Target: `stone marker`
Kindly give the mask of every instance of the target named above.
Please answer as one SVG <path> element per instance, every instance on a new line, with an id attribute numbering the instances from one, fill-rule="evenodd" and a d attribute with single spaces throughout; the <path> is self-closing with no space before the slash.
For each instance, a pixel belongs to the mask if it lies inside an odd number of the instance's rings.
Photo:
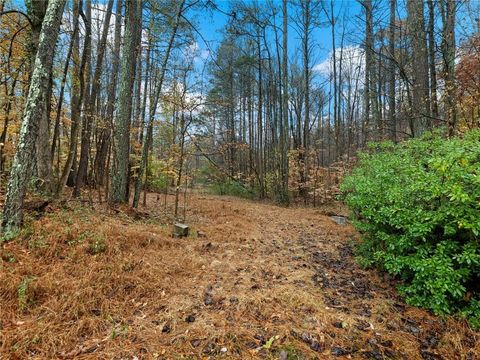
<path id="1" fill-rule="evenodd" d="M 347 221 L 347 218 L 342 216 L 332 216 L 330 217 L 336 224 L 341 225 L 346 225 Z"/>
<path id="2" fill-rule="evenodd" d="M 184 237 L 188 236 L 189 232 L 189 226 L 185 224 L 180 223 L 176 223 L 174 224 L 173 235 L 175 237 Z"/>

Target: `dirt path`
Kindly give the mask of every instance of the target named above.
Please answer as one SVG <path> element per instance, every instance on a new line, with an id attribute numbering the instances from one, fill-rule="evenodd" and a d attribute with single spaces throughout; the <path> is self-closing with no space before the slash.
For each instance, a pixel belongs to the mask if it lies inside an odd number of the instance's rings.
<path id="1" fill-rule="evenodd" d="M 392 281 L 379 277 L 377 273 L 363 270 L 355 263 L 349 244 L 357 236 L 351 226 L 336 225 L 322 210 L 304 209 L 288 209 L 236 199 L 209 196 L 196 199 L 194 221 L 207 236 L 197 248 L 209 265 L 208 275 L 213 275 L 209 281 L 202 277 L 204 286 L 220 300 L 211 305 L 198 308 L 199 317 L 205 320 L 224 318 L 224 338 L 236 339 L 232 344 L 224 344 L 230 355 L 245 358 L 245 348 L 252 357 L 278 357 L 287 354 L 294 358 L 321 358 L 342 357 L 381 359 L 387 358 L 398 359 L 429 359 L 450 358 L 453 352 L 466 358 L 474 358 L 476 341 L 466 334 L 459 333 L 459 324 L 454 324 L 453 330 L 444 322 L 423 311 L 406 306 L 397 295 Z M 208 342 L 208 336 L 204 337 L 206 341 L 202 354 L 218 354 L 222 341 L 217 344 Z"/>
<path id="2" fill-rule="evenodd" d="M 57 231 L 56 236 L 42 236 L 61 224 L 72 210 L 54 212 L 37 224 L 29 240 L 41 238 L 48 245 L 25 254 L 25 244 L 9 244 L 7 250 L 20 260 L 15 264 L 3 265 L 3 280 L 6 285 L 1 286 L 2 308 L 18 307 L 18 284 L 27 274 L 33 278 L 31 307 L 24 312 L 12 311 L 1 315 L 0 358 L 161 359 L 202 359 L 206 358 L 247 359 L 318 359 L 345 358 L 374 359 L 476 359 L 480 351 L 479 337 L 464 324 L 453 320 L 441 320 L 421 310 L 406 306 L 396 294 L 392 281 L 373 271 L 362 270 L 355 264 L 349 244 L 357 236 L 351 226 L 336 225 L 321 209 L 290 209 L 233 198 L 206 196 L 196 196 L 192 200 L 188 217 L 193 230 L 192 236 L 181 239 L 170 238 L 170 227 L 159 226 L 160 205 L 152 195 L 148 208 L 152 216 L 135 220 L 132 214 L 114 214 L 96 211 L 80 212 L 82 223 L 74 234 Z M 86 233 L 104 238 L 106 251 L 92 256 L 91 241 L 74 245 L 64 239 L 75 239 Z"/>

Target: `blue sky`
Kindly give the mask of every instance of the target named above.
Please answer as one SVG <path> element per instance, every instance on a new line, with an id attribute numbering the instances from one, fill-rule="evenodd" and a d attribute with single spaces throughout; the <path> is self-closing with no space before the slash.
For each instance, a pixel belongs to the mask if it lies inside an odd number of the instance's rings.
<path id="1" fill-rule="evenodd" d="M 361 44 L 364 37 L 364 17 L 361 6 L 357 0 L 334 0 L 334 12 L 337 17 L 336 34 L 336 48 L 340 47 L 345 23 L 344 47 Z M 212 0 L 220 10 L 190 12 L 188 15 L 197 25 L 202 37 L 208 42 L 211 49 L 215 50 L 222 38 L 221 32 L 228 20 L 228 15 L 231 11 L 232 0 Z M 326 23 L 328 18 L 322 10 L 320 14 L 320 20 L 323 24 L 314 30 L 312 36 L 315 45 L 315 49 L 311 65 L 319 64 L 327 60 L 329 54 L 333 48 L 330 25 Z M 475 9 L 480 11 L 480 0 L 471 0 L 470 2 L 462 5 L 457 15 L 457 37 L 459 43 L 471 33 L 476 24 L 472 16 L 476 13 Z M 375 27 L 387 25 L 388 20 L 389 2 L 384 0 L 374 0 Z M 289 56 L 292 60 L 299 53 L 300 39 L 295 30 L 294 22 L 289 20 Z M 397 0 L 397 17 L 403 18 L 405 14 L 405 0 Z M 24 8 L 24 0 L 10 0 L 11 7 Z M 208 48 L 200 36 L 196 36 L 199 49 L 205 52 Z M 272 0 L 275 5 L 281 8 L 283 0 Z M 294 6 L 289 4 L 289 16 L 294 12 Z M 277 19 L 277 25 L 281 27 L 281 12 Z M 262 4 L 266 4 L 268 0 L 255 0 Z M 107 0 L 91 0 L 95 2 L 103 3 Z M 330 0 L 324 0 L 328 7 Z M 472 7 L 465 12 L 467 6 Z M 281 32 L 279 36 L 281 41 Z"/>
<path id="2" fill-rule="evenodd" d="M 342 35 L 344 32 L 343 47 L 359 46 L 364 39 L 364 16 L 362 7 L 357 0 L 334 0 L 334 12 L 337 18 L 336 23 L 336 49 L 341 47 Z M 234 1 L 228 0 L 213 0 L 221 11 L 204 11 L 193 18 L 198 25 L 199 30 L 212 49 L 215 50 L 222 38 L 221 31 L 228 20 L 228 15 L 231 11 L 230 6 Z M 456 34 L 458 46 L 476 30 L 475 18 L 480 14 L 480 0 L 472 0 L 468 2 L 458 2 L 459 8 L 457 13 Z M 333 48 L 331 30 L 326 14 L 322 11 L 320 15 L 320 20 L 323 24 L 314 30 L 312 36 L 315 45 L 315 49 L 312 60 L 312 65 L 325 65 Z M 373 0 L 374 22 L 375 30 L 381 27 L 388 27 L 389 17 L 389 1 L 383 0 Z M 299 55 L 300 39 L 295 30 L 294 21 L 289 19 L 289 35 L 288 43 L 290 60 Z M 406 0 L 397 0 L 397 19 L 405 19 L 406 13 Z M 438 8 L 436 6 L 437 36 L 439 36 L 441 29 L 441 22 Z M 207 50 L 206 46 L 201 38 L 197 38 L 198 47 L 202 50 Z M 272 0 L 281 9 L 282 0 Z M 289 16 L 294 12 L 294 6 L 289 4 Z M 277 25 L 281 27 L 281 12 L 277 19 Z M 268 0 L 255 0 L 262 4 L 266 4 Z M 325 0 L 326 7 L 330 5 L 330 0 Z M 427 21 L 428 13 L 426 7 L 425 14 Z M 281 32 L 279 36 L 281 42 Z"/>
<path id="3" fill-rule="evenodd" d="M 342 34 L 342 23 L 345 19 L 346 29 L 344 39 L 344 46 L 359 44 L 362 40 L 362 35 L 360 29 L 362 22 L 361 16 L 362 10 L 360 5 L 357 0 L 350 0 L 338 1 L 334 1 L 334 11 L 336 15 L 346 13 L 346 18 L 337 18 L 336 41 L 337 46 L 339 48 Z M 198 25 L 199 30 L 212 49 L 216 49 L 222 38 L 221 31 L 228 21 L 228 17 L 225 13 L 229 14 L 232 1 L 226 0 L 214 0 L 221 11 L 204 11 L 193 18 Z M 325 24 L 315 29 L 312 36 L 314 40 L 316 49 L 313 61 L 314 64 L 320 63 L 325 60 L 332 49 L 331 29 L 329 24 Z M 300 40 L 291 20 L 289 22 L 289 35 L 288 37 L 289 57 L 295 56 L 300 45 Z M 199 47 L 204 51 L 207 47 L 201 38 L 197 39 Z M 320 15 L 320 21 L 325 22 L 328 20 L 323 11 Z M 281 7 L 282 0 L 273 0 L 275 4 Z M 277 25 L 281 27 L 281 13 L 277 19 Z M 292 6 L 289 6 L 289 13 L 293 12 Z M 257 0 L 260 2 L 266 3 L 266 0 Z M 356 26 L 357 31 L 353 31 Z"/>

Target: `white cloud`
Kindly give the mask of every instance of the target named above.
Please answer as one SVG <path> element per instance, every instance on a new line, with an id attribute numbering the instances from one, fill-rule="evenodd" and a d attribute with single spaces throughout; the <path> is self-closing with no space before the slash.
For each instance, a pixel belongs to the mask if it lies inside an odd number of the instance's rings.
<path id="1" fill-rule="evenodd" d="M 336 59 L 337 71 L 339 71 L 340 65 L 340 56 L 342 52 L 342 73 L 352 75 L 359 72 L 362 74 L 365 66 L 364 51 L 360 46 L 348 46 L 343 48 L 336 48 Z M 319 74 L 320 76 L 329 77 L 333 74 L 333 51 L 331 51 L 325 60 L 313 66 L 313 71 Z"/>
<path id="2" fill-rule="evenodd" d="M 210 56 L 210 54 L 209 50 L 201 48 L 197 41 L 194 41 L 186 47 L 186 51 L 184 53 L 185 57 L 191 59 L 193 59 L 196 63 L 203 62 Z"/>

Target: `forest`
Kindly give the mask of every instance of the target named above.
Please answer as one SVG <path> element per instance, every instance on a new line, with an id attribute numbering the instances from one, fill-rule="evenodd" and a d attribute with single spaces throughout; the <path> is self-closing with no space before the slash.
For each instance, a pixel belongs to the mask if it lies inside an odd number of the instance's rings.
<path id="1" fill-rule="evenodd" d="M 480 1 L 471 0 L 0 0 L 0 198 L 2 205 L 0 239 L 0 359 L 404 359 L 480 359 Z"/>

